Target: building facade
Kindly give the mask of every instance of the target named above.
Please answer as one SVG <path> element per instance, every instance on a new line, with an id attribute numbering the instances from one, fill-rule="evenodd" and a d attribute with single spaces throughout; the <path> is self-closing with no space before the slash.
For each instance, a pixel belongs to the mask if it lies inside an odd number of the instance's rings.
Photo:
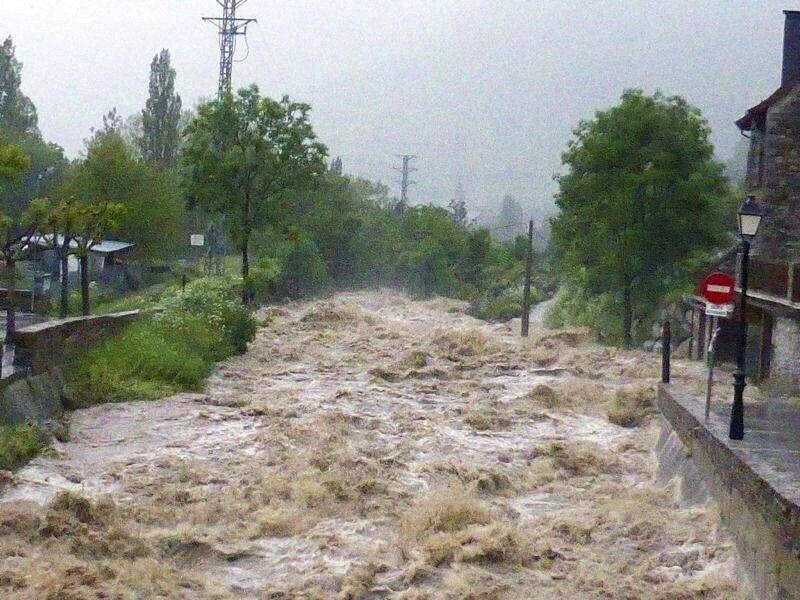
<path id="1" fill-rule="evenodd" d="M 736 124 L 742 134 L 750 139 L 745 183 L 747 194 L 755 196 L 767 212 L 752 246 L 749 281 L 747 320 L 750 328 L 749 345 L 751 351 L 748 368 L 749 374 L 778 396 L 800 393 L 800 11 L 785 11 L 782 75 L 780 87 L 764 100 L 746 111 Z M 702 357 L 708 326 L 700 300 L 695 299 L 697 314 L 695 322 L 696 358 Z M 733 356 L 731 347 L 737 342 L 731 319 L 723 327 L 723 356 Z M 733 275 L 738 261 L 731 258 L 720 265 L 720 269 Z"/>

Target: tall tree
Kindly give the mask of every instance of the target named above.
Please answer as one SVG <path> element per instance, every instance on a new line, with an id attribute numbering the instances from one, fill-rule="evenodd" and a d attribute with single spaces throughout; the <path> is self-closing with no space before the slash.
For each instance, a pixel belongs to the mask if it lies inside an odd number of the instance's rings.
<path id="1" fill-rule="evenodd" d="M 15 48 L 12 38 L 8 37 L 0 47 L 0 129 L 7 135 L 17 138 L 29 136 L 39 136 L 37 113 L 33 102 L 21 92 L 21 71 L 22 65 L 15 56 Z"/>
<path id="2" fill-rule="evenodd" d="M 343 164 L 341 156 L 338 156 L 330 162 L 329 171 L 332 175 L 336 175 L 341 176 L 343 173 Z"/>
<path id="3" fill-rule="evenodd" d="M 562 159 L 567 172 L 558 178 L 559 190 L 556 203 L 561 212 L 552 220 L 552 238 L 563 269 L 580 288 L 591 296 L 611 296 L 618 311 L 621 341 L 628 346 L 632 341 L 632 327 L 636 317 L 646 317 L 679 274 L 684 263 L 696 252 L 711 249 L 720 241 L 724 223 L 726 185 L 723 166 L 714 159 L 707 124 L 699 112 L 679 97 L 649 96 L 636 89 L 624 92 L 620 105 L 597 113 L 593 119 L 580 123 Z"/>
<path id="4" fill-rule="evenodd" d="M 0 146 L 0 194 L 5 202 L 6 185 L 21 176 L 30 167 L 30 159 L 19 146 L 7 145 L 9 146 Z"/>
<path id="5" fill-rule="evenodd" d="M 71 222 L 73 227 L 72 231 L 64 231 L 64 235 L 72 238 L 75 242 L 74 254 L 78 257 L 80 268 L 81 294 L 82 300 L 82 315 L 90 315 L 90 277 L 89 252 L 101 241 L 108 231 L 113 229 L 124 214 L 125 210 L 121 204 L 105 201 L 97 203 L 85 203 L 74 206 L 75 214 Z"/>
<path id="6" fill-rule="evenodd" d="M 55 194 L 60 198 L 74 198 L 85 204 L 101 205 L 107 202 L 112 202 L 123 206 L 125 210 L 114 220 L 113 225 L 105 229 L 103 235 L 112 235 L 136 245 L 134 251 L 136 258 L 146 263 L 170 257 L 184 241 L 184 223 L 185 209 L 176 174 L 163 171 L 135 158 L 132 149 L 125 141 L 117 128 L 109 125 L 114 119 L 106 118 L 106 124 L 103 129 L 96 131 L 86 150 L 86 158 L 74 166 L 71 175 Z"/>
<path id="7" fill-rule="evenodd" d="M 2 254 L 3 264 L 5 270 L 7 298 L 6 307 L 6 334 L 9 335 L 14 332 L 15 328 L 16 263 L 21 256 L 23 249 L 23 240 L 26 234 L 30 235 L 30 231 L 15 225 L 14 220 L 9 216 L 0 212 L 0 254 Z M 17 146 L 0 146 L 0 199 L 5 201 L 5 185 L 17 178 L 28 169 L 30 162 L 29 158 Z"/>
<path id="8" fill-rule="evenodd" d="M 512 240 L 518 235 L 524 232 L 526 228 L 526 222 L 523 209 L 519 202 L 512 195 L 505 195 L 503 199 L 497 219 L 497 229 L 496 234 L 499 239 L 504 240 Z"/>
<path id="9" fill-rule="evenodd" d="M 164 49 L 152 59 L 149 86 L 149 96 L 142 114 L 142 132 L 137 141 L 142 156 L 147 162 L 162 168 L 172 167 L 177 163 L 179 147 L 179 125 L 181 118 L 181 98 L 174 91 L 176 71 L 172 68 L 169 50 Z"/>
<path id="10" fill-rule="evenodd" d="M 6 203 L 4 209 L 13 220 L 19 220 L 30 199 L 48 194 L 68 165 L 60 146 L 43 142 L 38 129 L 38 120 L 35 107 L 32 102 L 21 90 L 21 63 L 17 60 L 12 39 L 8 37 L 0 46 L 0 146 L 7 145 L 19 146 L 30 159 L 30 167 L 12 182 L 6 182 L 3 199 Z"/>
<path id="11" fill-rule="evenodd" d="M 31 203 L 27 213 L 27 221 L 33 224 L 40 235 L 36 241 L 44 244 L 54 252 L 59 261 L 60 269 L 60 305 L 59 316 L 64 319 L 68 313 L 69 287 L 69 256 L 74 254 L 75 248 L 74 232 L 80 216 L 80 208 L 73 198 L 54 203 L 47 199 L 35 199 Z"/>
<path id="12" fill-rule="evenodd" d="M 289 190 L 309 186 L 325 174 L 326 147 L 318 142 L 309 119 L 310 106 L 283 98 L 280 102 L 261 96 L 257 87 L 253 85 L 238 92 L 235 96 L 230 94 L 201 106 L 195 119 L 188 127 L 183 154 L 188 195 L 209 212 L 224 214 L 234 243 L 242 254 L 242 277 L 247 282 L 249 274 L 249 246 L 254 226 L 266 217 L 267 209 Z M 243 301 L 248 302 L 250 294 L 248 285 L 243 285 Z"/>

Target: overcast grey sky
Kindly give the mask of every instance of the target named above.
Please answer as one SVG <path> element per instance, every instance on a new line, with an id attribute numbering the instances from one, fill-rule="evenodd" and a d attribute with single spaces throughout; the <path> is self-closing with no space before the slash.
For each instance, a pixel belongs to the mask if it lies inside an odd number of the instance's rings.
<path id="1" fill-rule="evenodd" d="M 800 9 L 797 0 L 577 0 L 248 0 L 239 13 L 259 19 L 248 35 L 249 50 L 241 43 L 234 72 L 234 86 L 256 82 L 267 95 L 288 95 L 312 104 L 315 127 L 333 155 L 342 155 L 346 171 L 395 185 L 395 153 L 420 154 L 411 201 L 446 202 L 460 178 L 472 207 L 512 193 L 529 204 L 551 202 L 560 155 L 576 122 L 615 102 L 627 86 L 683 95 L 709 118 L 719 157 L 730 157 L 739 136 L 732 123 L 746 108 L 767 96 L 779 85 L 784 9 Z M 178 75 L 177 86 L 186 107 L 216 92 L 218 51 L 216 32 L 200 18 L 220 12 L 215 0 L 0 0 L 0 35 L 12 34 L 24 66 L 22 86 L 38 107 L 42 133 L 76 157 L 90 128 L 114 105 L 124 117 L 140 110 L 146 97 L 150 59 L 161 47 L 170 48 Z"/>

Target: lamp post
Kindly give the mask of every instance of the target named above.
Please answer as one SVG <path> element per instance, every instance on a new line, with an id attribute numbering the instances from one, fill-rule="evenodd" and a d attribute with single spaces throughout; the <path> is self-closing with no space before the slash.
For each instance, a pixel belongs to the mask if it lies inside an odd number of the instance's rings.
<path id="1" fill-rule="evenodd" d="M 739 211 L 738 216 L 739 231 L 743 245 L 740 273 L 739 334 L 737 353 L 737 366 L 734 376 L 734 398 L 731 412 L 729 438 L 735 440 L 741 440 L 744 436 L 743 411 L 743 394 L 745 386 L 747 320 L 746 318 L 748 280 L 748 268 L 750 245 L 758 230 L 764 211 L 753 196 L 748 196 Z"/>

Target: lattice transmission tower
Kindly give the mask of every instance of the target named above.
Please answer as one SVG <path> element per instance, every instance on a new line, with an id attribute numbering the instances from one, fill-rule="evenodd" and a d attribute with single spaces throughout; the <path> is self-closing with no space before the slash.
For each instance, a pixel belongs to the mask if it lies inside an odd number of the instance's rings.
<path id="1" fill-rule="evenodd" d="M 223 17 L 204 17 L 203 20 L 212 23 L 218 28 L 220 51 L 218 97 L 223 96 L 231 91 L 231 81 L 237 37 L 246 35 L 248 25 L 257 21 L 251 18 L 237 18 L 236 10 L 248 0 L 216 0 L 223 10 Z"/>
<path id="2" fill-rule="evenodd" d="M 416 182 L 410 179 L 410 174 L 418 169 L 410 166 L 410 162 L 416 158 L 416 155 L 396 155 L 402 159 L 402 167 L 394 168 L 401 173 L 400 183 L 401 197 L 396 209 L 397 212 L 401 214 L 407 210 L 408 206 L 408 191 L 410 186 L 416 184 Z"/>

